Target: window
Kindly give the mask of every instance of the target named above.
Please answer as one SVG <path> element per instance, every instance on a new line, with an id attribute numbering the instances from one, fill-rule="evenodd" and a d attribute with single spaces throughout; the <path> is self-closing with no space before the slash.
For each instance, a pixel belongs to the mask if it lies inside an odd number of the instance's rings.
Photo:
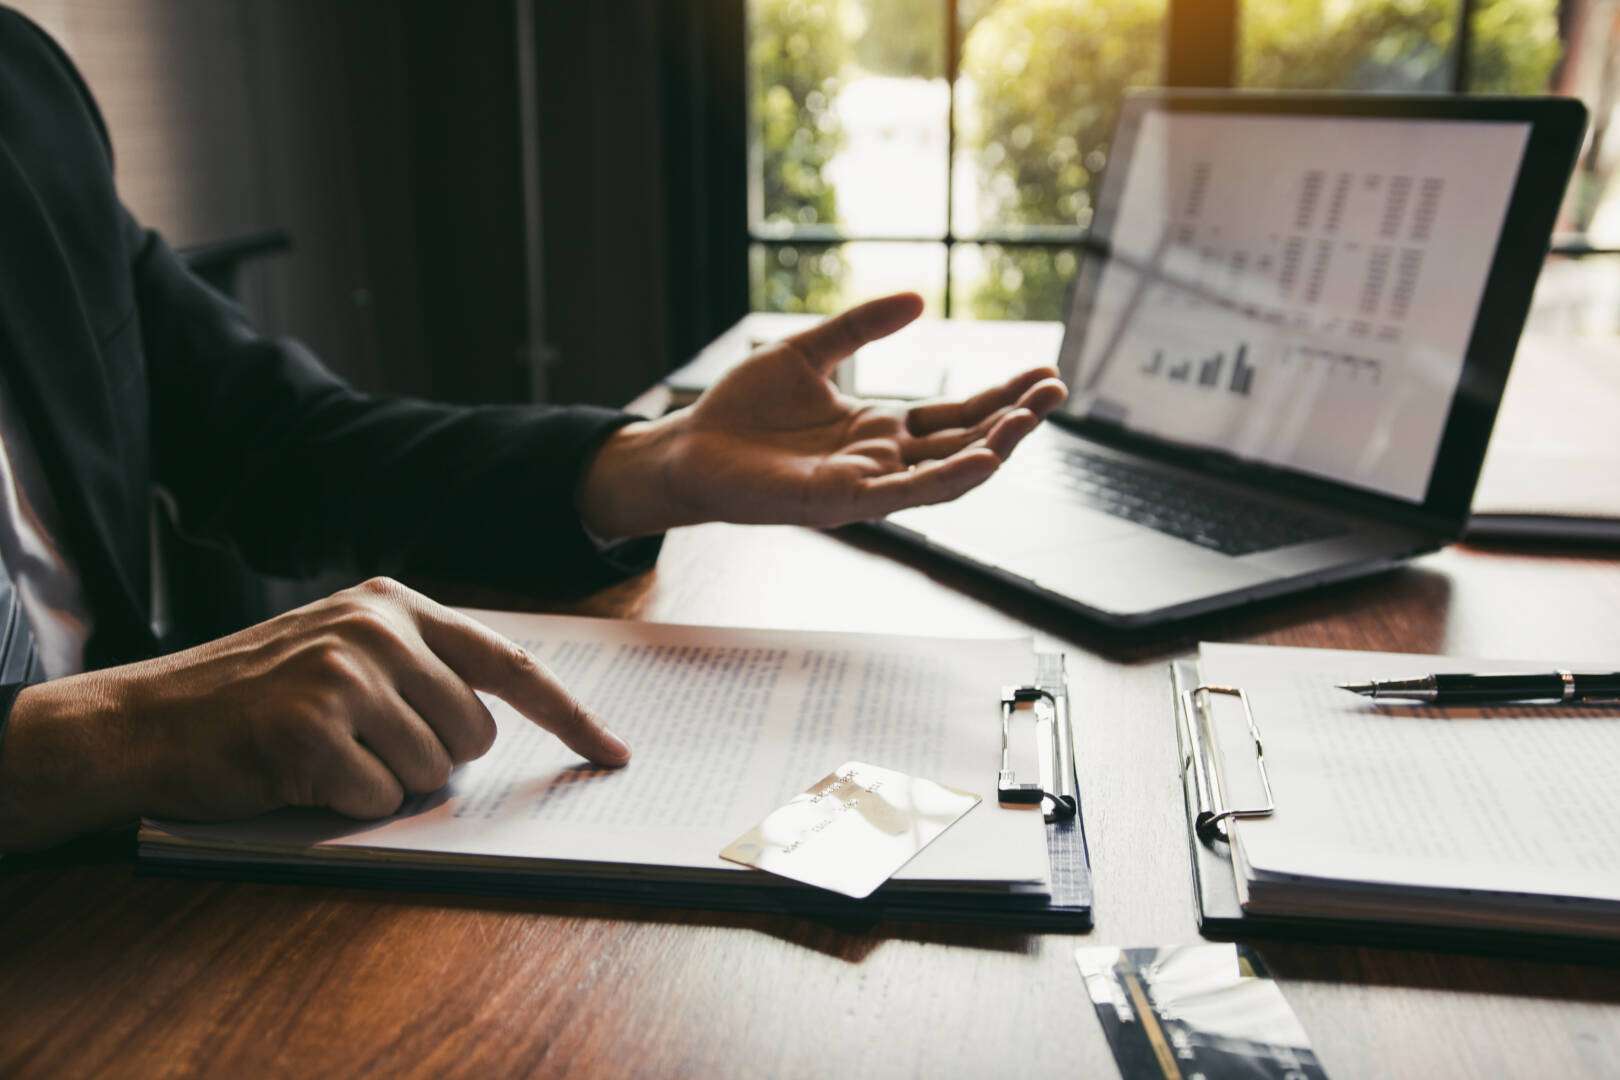
<path id="1" fill-rule="evenodd" d="M 1089 0 L 748 0 L 751 305 L 760 310 L 829 312 L 873 295 L 908 287 L 923 293 L 933 314 L 983 318 L 1058 319 L 1091 208 L 1118 102 L 1128 87 L 1140 85 L 1231 85 L 1272 88 L 1577 94 L 1593 109 L 1593 133 L 1563 214 L 1560 240 L 1538 296 L 1538 316 L 1585 329 L 1620 322 L 1620 193 L 1611 182 L 1620 149 L 1608 145 L 1608 116 L 1620 98 L 1620 0 L 1245 0 Z"/>
<path id="2" fill-rule="evenodd" d="M 850 0 L 749 0 L 752 303 L 757 309 L 828 311 L 869 296 L 909 287 L 922 293 L 934 313 L 997 318 L 1054 318 L 1076 264 L 1073 244 L 1084 232 L 1117 105 L 1126 87 L 1163 81 L 1164 0 Z"/>

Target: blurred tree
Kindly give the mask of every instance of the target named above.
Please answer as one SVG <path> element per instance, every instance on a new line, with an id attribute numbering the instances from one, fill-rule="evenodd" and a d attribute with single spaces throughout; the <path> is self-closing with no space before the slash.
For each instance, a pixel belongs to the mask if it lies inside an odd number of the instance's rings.
<path id="1" fill-rule="evenodd" d="M 832 313 L 844 306 L 845 265 L 841 248 L 835 245 L 796 244 L 756 244 L 753 253 L 751 308 L 758 311 Z"/>
<path id="2" fill-rule="evenodd" d="M 983 12 L 968 35 L 962 52 L 963 101 L 977 102 L 961 116 L 961 144 L 980 176 L 982 217 L 989 225 L 1087 224 L 1118 103 L 1127 87 L 1158 82 L 1163 57 L 1163 0 L 1002 0 Z M 1244 85 L 1297 89 L 1441 89 L 1448 74 L 1457 7 L 1454 0 L 1249 0 L 1242 10 L 1242 78 Z M 1474 25 L 1473 88 L 1482 92 L 1519 93 L 1544 91 L 1560 55 L 1555 0 L 1479 0 Z M 987 318 L 1060 318 L 1073 260 L 1039 248 L 985 247 L 984 277 L 971 296 L 972 314 Z"/>
<path id="3" fill-rule="evenodd" d="M 748 67 L 751 79 L 752 154 L 760 181 L 755 212 L 763 226 L 831 224 L 837 220 L 836 193 L 822 171 L 843 144 L 834 106 L 850 51 L 839 18 L 838 0 L 749 0 Z M 763 246 L 755 254 L 753 306 L 761 310 L 826 311 L 837 307 L 843 265 L 835 252 Z"/>
<path id="4" fill-rule="evenodd" d="M 864 70 L 875 74 L 932 78 L 944 76 L 947 0 L 843 0 L 852 15 L 851 22 L 858 28 L 854 49 L 854 59 Z M 958 34 L 964 38 L 981 17 L 996 5 L 999 0 L 957 0 Z"/>
<path id="5" fill-rule="evenodd" d="M 1087 225 L 1119 102 L 1127 88 L 1162 81 L 1165 0 L 956 0 L 962 42 L 957 120 L 959 157 L 978 188 L 978 216 L 988 226 L 1015 232 L 1021 225 Z M 933 78 L 944 71 L 943 5 L 953 0 L 749 0 L 754 154 L 761 180 L 756 211 L 763 227 L 835 223 L 837 194 L 822 172 L 843 145 L 834 103 L 846 77 L 859 72 Z M 1241 78 L 1244 85 L 1285 89 L 1439 90 L 1447 85 L 1458 0 L 1246 0 L 1241 15 Z M 1542 92 L 1561 54 L 1556 0 L 1478 0 L 1473 28 L 1472 89 L 1481 92 Z M 1076 261 L 1073 251 L 1007 244 L 959 249 L 958 278 L 977 281 L 958 308 L 986 318 L 1058 318 Z M 830 312 L 841 303 L 844 263 L 836 245 L 762 245 L 754 252 L 756 309 Z M 1587 179 L 1593 206 L 1607 181 L 1606 175 Z"/>
<path id="6" fill-rule="evenodd" d="M 1455 0 L 1392 0 L 1346 5 L 1317 0 L 1267 0 L 1246 4 L 1242 12 L 1239 79 L 1243 86 L 1276 89 L 1329 89 L 1415 91 L 1439 91 L 1447 89 L 1458 6 Z"/>
<path id="7" fill-rule="evenodd" d="M 1471 92 L 1523 95 L 1545 93 L 1563 54 L 1563 43 L 1560 39 L 1559 0 L 1480 0 L 1474 13 L 1470 81 Z"/>
<path id="8" fill-rule="evenodd" d="M 873 74 L 906 77 L 942 78 L 945 72 L 945 3 L 941 0 L 845 0 L 852 8 L 853 22 L 859 27 L 853 50 L 854 61 L 864 70 Z"/>
<path id="9" fill-rule="evenodd" d="M 1382 0 L 1348 5 L 1317 0 L 1265 0 L 1244 6 L 1241 82 L 1247 86 L 1282 89 L 1443 90 L 1448 87 L 1459 6 L 1455 0 Z M 1557 0 L 1478 0 L 1474 14 L 1469 86 L 1470 92 L 1520 94 L 1544 92 L 1561 53 L 1557 17 Z"/>
<path id="10" fill-rule="evenodd" d="M 1021 225 L 1089 225 L 1096 178 L 1103 168 L 1118 105 L 1127 87 L 1152 85 L 1161 80 L 1165 0 L 1004 0 L 982 10 L 965 36 L 961 58 L 958 114 L 959 144 L 979 185 L 979 213 L 984 225 L 1015 230 Z M 981 318 L 1059 318 L 1074 260 L 1043 248 L 988 246 L 981 250 L 985 276 L 971 297 L 971 312 Z"/>

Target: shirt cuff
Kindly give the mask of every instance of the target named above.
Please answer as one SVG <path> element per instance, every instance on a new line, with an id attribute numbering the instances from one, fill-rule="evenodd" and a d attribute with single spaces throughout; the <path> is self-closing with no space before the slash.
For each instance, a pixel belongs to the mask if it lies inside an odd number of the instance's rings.
<path id="1" fill-rule="evenodd" d="M 0 684 L 0 746 L 3 746 L 4 738 L 9 725 L 10 715 L 16 699 L 22 690 L 31 684 L 23 682 Z"/>
<path id="2" fill-rule="evenodd" d="M 580 514 L 577 522 L 580 532 L 592 547 L 599 558 L 619 572 L 625 574 L 636 573 L 650 566 L 655 562 L 662 544 L 663 535 L 606 540 L 594 533 Z M 575 491 L 579 488 L 602 446 L 618 429 L 626 424 L 645 419 L 633 414 L 623 414 L 613 422 L 609 422 L 588 444 L 576 476 Z"/>

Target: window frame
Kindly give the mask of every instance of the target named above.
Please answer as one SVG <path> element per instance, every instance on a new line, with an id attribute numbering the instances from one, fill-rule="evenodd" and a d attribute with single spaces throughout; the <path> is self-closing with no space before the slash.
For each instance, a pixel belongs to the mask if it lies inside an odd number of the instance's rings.
<path id="1" fill-rule="evenodd" d="M 1078 224 L 982 229 L 965 236 L 956 234 L 954 218 L 957 84 L 960 71 L 959 14 L 957 0 L 940 0 L 945 12 L 945 76 L 947 83 L 946 227 L 941 235 L 903 236 L 851 231 L 834 224 L 794 225 L 747 223 L 747 247 L 759 247 L 768 253 L 783 247 L 805 245 L 829 246 L 850 243 L 885 243 L 940 244 L 944 247 L 943 315 L 953 317 L 953 255 L 958 244 L 995 245 L 1011 248 L 1079 249 L 1089 231 Z M 1231 88 L 1238 85 L 1239 27 L 1241 0 L 1166 0 L 1164 85 L 1171 87 Z M 1471 79 L 1473 24 L 1479 0 L 1458 0 L 1446 93 L 1466 93 Z M 1594 247 L 1577 235 L 1556 236 L 1548 254 L 1572 258 L 1620 254 L 1620 249 Z"/>

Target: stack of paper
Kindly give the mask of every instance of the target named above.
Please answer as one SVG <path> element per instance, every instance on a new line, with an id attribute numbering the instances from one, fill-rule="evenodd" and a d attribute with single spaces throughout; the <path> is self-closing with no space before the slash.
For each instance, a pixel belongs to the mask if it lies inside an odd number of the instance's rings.
<path id="1" fill-rule="evenodd" d="M 1620 938 L 1620 790 L 1614 764 L 1620 757 L 1620 709 L 1600 706 L 1431 707 L 1381 707 L 1334 685 L 1448 672 L 1535 672 L 1554 665 L 1375 653 L 1204 644 L 1198 669 L 1204 682 L 1245 688 L 1261 734 L 1277 809 L 1271 816 L 1232 822 L 1233 859 L 1242 906 L 1248 913 L 1426 923 Z M 1219 732 L 1228 789 L 1241 789 L 1255 770 L 1251 744 L 1227 719 Z M 1253 796 L 1240 790 L 1227 792 L 1234 805 Z"/>
<path id="2" fill-rule="evenodd" d="M 1609 340 L 1529 333 L 1523 338 L 1512 368 L 1472 506 L 1466 535 L 1601 541 L 1620 541 L 1620 446 L 1612 437 L 1613 418 L 1620 405 L 1620 368 Z"/>
<path id="3" fill-rule="evenodd" d="M 1044 895 L 1049 873 L 1042 814 L 997 804 L 995 782 L 1001 745 L 997 708 L 1001 686 L 1029 680 L 1034 664 L 1029 639 L 983 641 L 699 628 L 576 618 L 469 612 L 530 649 L 634 750 L 632 762 L 621 770 L 594 769 L 501 701 L 488 699 L 500 732 L 490 754 L 458 768 L 448 786 L 383 821 L 358 823 L 318 810 L 284 811 L 233 824 L 146 823 L 141 832 L 142 860 L 245 862 L 259 864 L 485 868 L 495 872 L 708 883 L 746 880 L 748 884 L 804 888 L 719 858 L 721 849 L 841 763 L 857 759 L 980 795 L 982 802 L 908 863 L 885 889 Z"/>

